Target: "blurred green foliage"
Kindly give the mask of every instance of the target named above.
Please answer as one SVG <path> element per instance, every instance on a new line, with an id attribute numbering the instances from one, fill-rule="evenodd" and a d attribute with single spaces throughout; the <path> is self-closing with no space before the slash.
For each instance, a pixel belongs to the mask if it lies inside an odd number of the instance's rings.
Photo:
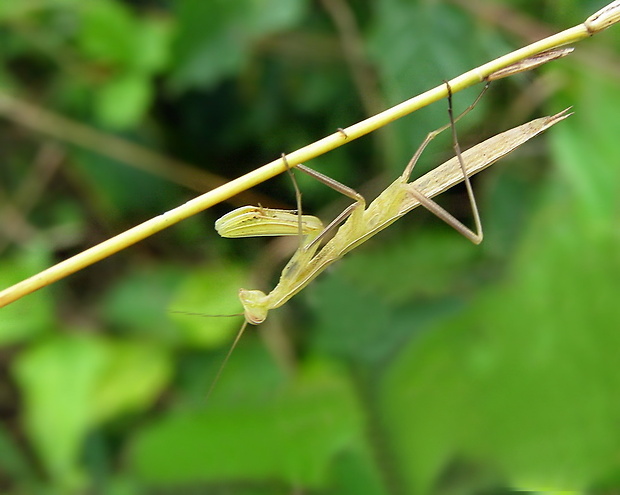
<path id="1" fill-rule="evenodd" d="M 579 45 L 574 55 L 538 71 L 495 83 L 477 109 L 457 125 L 463 147 L 525 121 L 573 105 L 575 115 L 475 180 L 487 237 L 480 247 L 473 246 L 425 212 L 416 212 L 340 262 L 257 329 L 248 329 L 207 402 L 206 394 L 240 324 L 240 318 L 204 318 L 173 312 L 238 313 L 237 287 L 271 288 L 295 241 L 221 240 L 212 231 L 212 221 L 228 208 L 221 206 L 0 310 L 0 492 L 10 494 L 289 494 L 488 494 L 514 491 L 617 493 L 620 488 L 620 376 L 616 357 L 620 344 L 620 170 L 618 166 L 620 33 L 618 26 Z M 196 165 L 197 178 L 203 169 L 232 178 L 280 154 L 310 142 L 525 43 L 580 22 L 603 5 L 603 1 L 562 2 L 504 1 L 501 16 L 492 4 L 411 0 L 352 1 L 252 0 L 7 0 L 0 3 L 0 98 L 7 94 L 88 126 Z M 22 127 L 20 111 L 0 105 L 0 280 L 2 289 L 125 229 L 190 199 L 195 194 L 157 172 L 97 151 L 70 128 Z M 372 197 L 398 174 L 427 132 L 447 122 L 446 104 L 439 103 L 310 164 Z M 305 210 L 329 218 L 347 203 L 323 186 L 300 176 Z M 434 167 L 449 155 L 449 136 L 441 136 L 430 146 L 415 173 Z M 294 204 L 290 182 L 284 177 L 260 188 L 275 205 Z M 467 200 L 459 188 L 445 195 L 442 203 L 468 222 Z M 351 64 L 341 46 L 352 41 L 364 56 Z M 456 95 L 455 104 L 463 110 L 475 96 L 475 89 Z M 340 30 L 349 8 L 359 36 Z"/>

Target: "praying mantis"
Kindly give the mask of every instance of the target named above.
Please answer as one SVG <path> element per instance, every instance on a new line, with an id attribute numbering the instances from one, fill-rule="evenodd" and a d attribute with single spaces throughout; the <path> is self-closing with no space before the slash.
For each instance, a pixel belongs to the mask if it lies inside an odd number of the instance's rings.
<path id="1" fill-rule="evenodd" d="M 238 342 L 248 323 L 255 325 L 262 323 L 270 310 L 280 307 L 304 288 L 331 264 L 415 208 L 421 205 L 450 225 L 472 242 L 479 244 L 483 237 L 482 227 L 469 177 L 491 165 L 530 139 L 571 115 L 568 108 L 554 115 L 540 118 L 496 135 L 462 153 L 456 137 L 455 123 L 475 106 L 487 88 L 488 84 L 473 104 L 457 117 L 453 117 L 451 88 L 447 82 L 450 123 L 429 133 L 409 162 L 402 174 L 368 205 L 362 195 L 350 188 L 306 166 L 298 165 L 299 169 L 355 201 L 325 228 L 318 217 L 301 214 L 300 193 L 297 193 L 297 212 L 259 207 L 242 207 L 223 216 L 216 223 L 216 229 L 222 237 L 232 237 L 299 235 L 299 246 L 283 270 L 278 284 L 269 294 L 259 290 L 240 289 L 239 298 L 243 307 L 245 320 L 232 345 L 226 360 Z M 452 130 L 453 146 L 456 156 L 413 182 L 408 182 L 414 167 L 425 148 L 436 136 L 450 126 Z M 475 231 L 464 225 L 431 198 L 462 181 L 465 183 L 475 222 Z M 325 234 L 340 225 L 333 236 L 319 249 Z M 286 156 L 281 157 L 286 164 Z"/>
<path id="2" fill-rule="evenodd" d="M 561 48 L 547 51 L 509 66 L 487 77 L 485 87 L 473 103 L 457 117 L 453 115 L 451 85 L 447 82 L 449 124 L 429 133 L 406 166 L 402 174 L 368 205 L 362 195 L 347 186 L 304 165 L 298 165 L 297 168 L 355 201 L 325 227 L 318 217 L 302 214 L 301 195 L 284 153 L 282 159 L 290 174 L 296 191 L 297 210 L 293 211 L 250 206 L 241 207 L 226 214 L 216 221 L 215 228 L 222 237 L 234 238 L 241 237 L 297 235 L 300 239 L 298 248 L 284 268 L 277 286 L 268 293 L 258 290 L 239 289 L 239 298 L 244 310 L 244 320 L 210 388 L 209 395 L 249 323 L 256 326 L 266 320 L 269 311 L 283 305 L 334 262 L 420 205 L 427 209 L 475 244 L 479 244 L 483 238 L 482 225 L 470 180 L 471 176 L 485 169 L 523 144 L 571 115 L 568 108 L 554 115 L 536 119 L 496 135 L 461 153 L 454 124 L 473 109 L 489 87 L 490 81 L 533 69 L 549 61 L 566 56 L 572 52 L 573 48 Z M 413 182 L 409 182 L 412 171 L 424 150 L 433 139 L 447 128 L 451 128 L 454 157 Z M 431 198 L 464 181 L 474 218 L 475 230 L 471 230 Z M 333 236 L 320 247 L 327 234 L 340 225 Z"/>

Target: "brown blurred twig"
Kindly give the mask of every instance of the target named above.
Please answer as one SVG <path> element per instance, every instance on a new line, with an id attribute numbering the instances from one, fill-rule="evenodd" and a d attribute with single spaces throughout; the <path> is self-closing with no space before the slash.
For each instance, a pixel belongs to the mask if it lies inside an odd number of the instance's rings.
<path id="1" fill-rule="evenodd" d="M 228 179 L 200 169 L 183 161 L 169 157 L 117 136 L 111 135 L 28 102 L 0 90 L 0 115 L 25 127 L 55 138 L 96 152 L 146 172 L 153 174 L 197 192 L 203 192 L 227 183 Z M 270 204 L 277 208 L 284 205 L 274 205 L 274 199 L 252 191 L 245 191 L 238 196 L 227 199 L 230 204 L 237 206 L 249 203 Z"/>

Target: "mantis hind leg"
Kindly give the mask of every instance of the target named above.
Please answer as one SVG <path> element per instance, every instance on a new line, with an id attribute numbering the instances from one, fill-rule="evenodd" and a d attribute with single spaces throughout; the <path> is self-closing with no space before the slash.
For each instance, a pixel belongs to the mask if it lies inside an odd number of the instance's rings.
<path id="1" fill-rule="evenodd" d="M 462 112 L 455 118 L 453 118 L 452 107 L 452 92 L 449 83 L 445 81 L 448 91 L 448 95 L 450 122 L 447 124 L 429 133 L 418 148 L 409 162 L 402 175 L 405 181 L 409 181 L 412 171 L 424 150 L 433 139 L 442 132 L 449 128 L 453 128 L 453 143 L 455 140 L 454 136 L 455 130 L 455 124 L 477 106 L 478 103 L 482 98 L 490 86 L 490 82 L 487 82 L 482 90 L 473 102 Z"/>
<path id="2" fill-rule="evenodd" d="M 489 87 L 489 83 L 487 83 L 481 93 L 471 105 L 463 112 L 458 117 L 454 118 L 452 103 L 452 89 L 446 80 L 448 95 L 448 112 L 450 121 L 448 125 L 430 133 L 417 151 L 405 170 L 403 176 L 408 179 L 414 166 L 422 152 L 429 142 L 441 132 L 449 127 L 452 129 L 452 135 L 453 147 L 463 174 L 466 188 L 475 223 L 475 231 L 466 226 L 446 210 L 437 203 L 412 187 L 408 189 L 409 193 L 427 209 L 456 230 L 472 242 L 478 245 L 483 239 L 483 230 L 478 208 L 470 181 L 461 152 L 457 137 L 456 129 L 455 125 L 457 121 L 473 109 L 478 102 Z"/>
<path id="3" fill-rule="evenodd" d="M 474 218 L 476 233 L 459 222 L 451 224 L 460 232 L 477 245 L 483 240 L 483 230 L 479 212 L 469 177 L 467 173 L 464 161 L 461 152 L 457 137 L 455 124 L 456 122 L 453 115 L 452 100 L 452 93 L 450 85 L 447 81 L 448 97 L 449 106 L 448 110 L 452 132 L 453 147 L 463 174 L 466 188 L 471 208 Z M 488 82 L 485 86 L 485 91 L 488 87 Z M 464 226 L 464 231 L 459 228 Z M 478 99 L 473 103 L 477 103 Z"/>

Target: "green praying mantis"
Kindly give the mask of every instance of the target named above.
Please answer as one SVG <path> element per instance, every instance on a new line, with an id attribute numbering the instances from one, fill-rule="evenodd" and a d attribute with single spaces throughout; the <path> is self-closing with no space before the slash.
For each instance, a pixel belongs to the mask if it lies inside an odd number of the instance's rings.
<path id="1" fill-rule="evenodd" d="M 490 75 L 485 86 L 472 105 L 457 117 L 453 116 L 451 87 L 447 81 L 449 123 L 428 134 L 405 168 L 402 174 L 369 204 L 360 193 L 302 164 L 297 168 L 355 201 L 326 226 L 318 217 L 302 214 L 301 195 L 292 175 L 297 201 L 297 210 L 293 211 L 251 206 L 242 207 L 230 212 L 216 221 L 215 228 L 222 237 L 284 236 L 295 235 L 300 239 L 298 247 L 283 270 L 278 283 L 269 293 L 258 290 L 239 289 L 239 296 L 245 320 L 233 342 L 213 384 L 215 383 L 248 324 L 258 325 L 266 319 L 269 311 L 283 305 L 334 262 L 417 207 L 422 205 L 472 242 L 478 244 L 483 240 L 482 224 L 469 178 L 488 167 L 534 137 L 571 115 L 568 108 L 552 116 L 539 118 L 496 135 L 462 152 L 457 139 L 455 123 L 473 109 L 488 88 L 490 81 L 528 70 L 572 52 L 570 47 L 543 53 Z M 411 183 L 410 176 L 423 151 L 436 136 L 448 128 L 452 128 L 452 140 L 455 156 Z M 431 198 L 464 181 L 475 222 L 474 231 L 466 226 Z M 327 235 L 335 230 L 333 236 L 326 241 Z M 282 159 L 291 172 L 284 154 Z"/>
<path id="2" fill-rule="evenodd" d="M 300 235 L 302 239 L 300 245 L 284 269 L 276 287 L 267 294 L 259 290 L 240 289 L 239 296 L 247 323 L 260 324 L 265 320 L 269 310 L 280 307 L 307 285 L 331 264 L 418 206 L 422 205 L 471 241 L 477 244 L 481 242 L 483 237 L 481 222 L 471 187 L 469 177 L 489 166 L 524 143 L 570 115 L 566 109 L 556 115 L 540 118 L 499 134 L 461 153 L 459 147 L 455 143 L 456 156 L 412 183 L 408 181 L 417 160 L 426 146 L 443 128 L 429 134 L 400 176 L 366 207 L 366 201 L 359 193 L 305 166 L 297 167 L 356 201 L 326 227 L 317 217 L 261 207 L 241 207 L 221 217 L 216 223 L 216 229 L 222 237 L 275 236 Z M 430 198 L 465 180 L 476 227 L 474 232 Z M 329 241 L 319 250 L 320 240 L 332 229 L 344 220 L 343 224 Z"/>

